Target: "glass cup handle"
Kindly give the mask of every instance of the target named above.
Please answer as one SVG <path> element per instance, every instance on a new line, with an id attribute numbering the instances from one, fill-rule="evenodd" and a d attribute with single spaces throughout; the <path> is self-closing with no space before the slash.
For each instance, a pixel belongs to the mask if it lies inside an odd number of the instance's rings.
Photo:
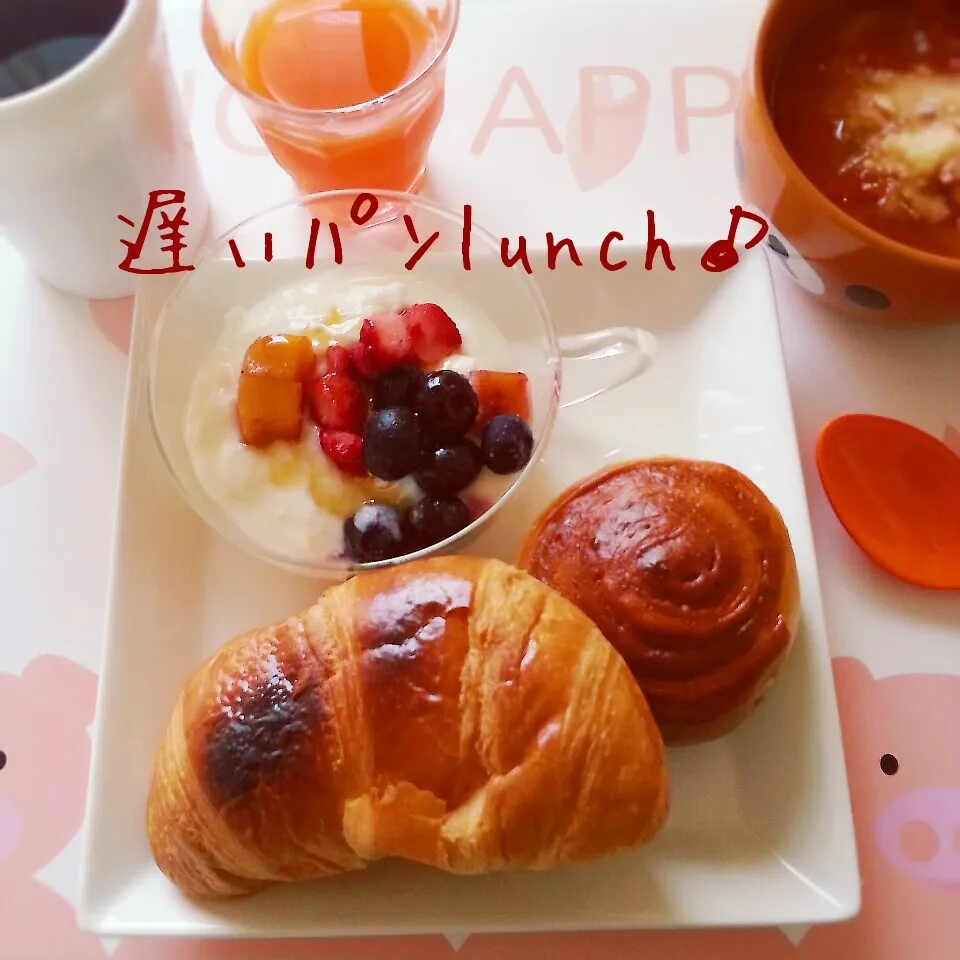
<path id="1" fill-rule="evenodd" d="M 587 333 L 558 337 L 563 362 L 562 390 L 559 407 L 562 409 L 593 398 L 609 391 L 641 375 L 651 366 L 657 351 L 657 338 L 649 331 L 636 327 L 613 327 Z"/>

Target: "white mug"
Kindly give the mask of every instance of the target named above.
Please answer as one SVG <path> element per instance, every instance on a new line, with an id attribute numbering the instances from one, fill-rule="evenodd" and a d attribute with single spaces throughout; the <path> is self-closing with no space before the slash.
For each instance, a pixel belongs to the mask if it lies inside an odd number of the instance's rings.
<path id="1" fill-rule="evenodd" d="M 16 51 L 10 48 L 56 34 L 47 27 L 58 18 L 73 32 L 83 27 L 85 16 L 106 35 L 85 58 L 62 74 L 11 96 L 0 96 L 0 231 L 38 276 L 62 292 L 92 299 L 112 299 L 133 295 L 142 272 L 164 270 L 174 265 L 174 251 L 163 252 L 159 212 L 149 227 L 140 257 L 135 245 L 152 191 L 183 193 L 186 223 L 180 228 L 187 250 L 179 254 L 181 265 L 189 262 L 190 252 L 199 246 L 207 225 L 209 205 L 181 104 L 168 64 L 166 37 L 155 0 L 0 0 L 0 61 Z M 176 221 L 177 204 L 170 204 L 162 211 Z"/>

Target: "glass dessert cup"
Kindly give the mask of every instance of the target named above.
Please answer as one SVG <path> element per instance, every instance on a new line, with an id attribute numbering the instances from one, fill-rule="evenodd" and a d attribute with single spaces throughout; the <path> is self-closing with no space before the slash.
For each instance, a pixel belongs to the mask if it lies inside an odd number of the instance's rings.
<path id="1" fill-rule="evenodd" d="M 202 40 L 213 65 L 237 95 L 271 154 L 303 195 L 321 191 L 369 188 L 414 192 L 423 180 L 430 147 L 444 110 L 446 57 L 458 27 L 460 0 L 398 0 L 393 18 L 387 0 L 335 0 L 315 5 L 329 23 L 330 34 L 307 27 L 311 35 L 299 35 L 287 25 L 299 14 L 309 22 L 310 4 L 296 0 L 203 0 Z M 251 53 L 279 20 L 285 38 L 276 45 L 281 54 L 268 59 L 268 69 L 277 76 L 266 77 L 262 56 Z M 267 92 L 271 78 L 275 89 L 291 94 L 282 103 Z M 305 50 L 320 67 L 316 70 L 302 63 Z M 406 71 L 399 62 L 405 53 L 411 58 Z"/>
<path id="2" fill-rule="evenodd" d="M 254 215 L 212 242 L 196 258 L 193 271 L 185 273 L 162 306 L 149 345 L 146 374 L 150 422 L 164 463 L 181 495 L 206 524 L 230 542 L 257 558 L 294 573 L 329 581 L 341 580 L 361 570 L 385 567 L 465 547 L 513 495 L 541 459 L 561 408 L 599 395 L 645 372 L 657 347 L 653 335 L 637 327 L 618 327 L 558 338 L 538 285 L 523 270 L 503 266 L 499 241 L 475 223 L 468 230 L 461 215 L 419 197 L 383 191 L 359 195 L 351 190 L 300 197 Z M 352 291 L 375 288 L 400 283 L 406 302 L 437 302 L 458 322 L 469 311 L 472 341 L 464 332 L 464 353 L 471 342 L 477 367 L 500 371 L 521 371 L 528 379 L 533 452 L 522 470 L 505 478 L 499 496 L 461 531 L 429 547 L 387 560 L 362 564 L 338 555 L 342 542 L 331 543 L 324 557 L 264 544 L 202 483 L 186 438 L 186 421 L 195 381 L 219 341 L 247 331 L 250 311 L 269 297 L 287 297 L 294 310 L 310 312 L 295 290 L 331 290 L 348 300 Z M 563 366 L 572 361 L 590 370 L 578 395 L 561 397 Z M 436 233 L 437 237 L 415 266 L 406 268 L 419 245 L 410 239 L 411 226 L 422 242 Z M 469 269 L 465 269 L 464 238 L 469 235 Z M 263 333 L 286 333 L 281 321 Z"/>

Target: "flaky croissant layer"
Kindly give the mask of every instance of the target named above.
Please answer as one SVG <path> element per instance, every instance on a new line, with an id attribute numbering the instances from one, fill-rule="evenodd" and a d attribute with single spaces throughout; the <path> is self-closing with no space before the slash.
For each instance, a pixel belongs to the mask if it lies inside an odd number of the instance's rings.
<path id="1" fill-rule="evenodd" d="M 445 557 L 361 575 L 329 589 L 303 615 L 237 637 L 214 654 L 185 684 L 160 747 L 148 801 L 148 835 L 157 865 L 184 893 L 197 898 L 237 896 L 276 882 L 322 877 L 364 867 L 377 859 L 395 856 L 463 875 L 510 869 L 546 869 L 608 855 L 653 839 L 668 818 L 669 790 L 663 743 L 644 697 L 621 657 L 580 610 L 542 583 L 513 567 L 487 558 Z"/>

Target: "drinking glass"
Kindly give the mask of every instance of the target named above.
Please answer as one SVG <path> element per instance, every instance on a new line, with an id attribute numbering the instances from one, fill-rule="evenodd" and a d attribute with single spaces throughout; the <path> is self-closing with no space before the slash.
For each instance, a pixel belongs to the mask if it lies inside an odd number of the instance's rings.
<path id="1" fill-rule="evenodd" d="M 605 392 L 647 370 L 657 348 L 653 335 L 637 327 L 612 328 L 559 338 L 535 279 L 519 268 L 503 266 L 500 241 L 475 223 L 466 224 L 463 214 L 408 194 L 380 191 L 371 203 L 348 191 L 314 195 L 280 204 L 241 223 L 208 246 L 172 291 L 158 315 L 148 351 L 147 367 L 150 419 L 165 465 L 182 495 L 204 521 L 231 542 L 263 560 L 290 571 L 327 580 L 342 580 L 356 570 L 387 566 L 464 546 L 499 512 L 541 458 L 561 408 Z M 194 468 L 185 438 L 185 416 L 194 380 L 218 340 L 233 324 L 242 324 L 264 299 L 286 290 L 286 307 L 302 315 L 307 308 L 288 293 L 307 284 L 336 283 L 347 301 L 353 285 L 399 282 L 411 302 L 419 302 L 427 284 L 435 302 L 468 304 L 485 321 L 481 365 L 488 369 L 523 372 L 528 376 L 534 449 L 528 464 L 507 482 L 502 494 L 468 526 L 447 540 L 418 552 L 378 563 L 358 564 L 331 555 L 307 556 L 264 547 L 207 493 Z M 576 378 L 581 391 L 561 391 L 563 368 L 572 361 L 589 367 L 589 376 Z M 438 234 L 420 260 L 407 269 L 418 245 L 410 239 L 410 224 L 421 242 Z M 350 206 L 363 217 L 376 209 L 360 226 L 343 215 Z"/>
<path id="2" fill-rule="evenodd" d="M 445 58 L 453 40 L 459 16 L 459 0 L 203 0 L 202 39 L 213 64 L 238 95 L 269 151 L 303 194 L 344 189 L 378 189 L 413 192 L 425 173 L 429 148 L 444 110 Z M 307 108 L 282 103 L 268 95 L 263 83 L 251 77 L 251 64 L 262 62 L 250 52 L 250 37 L 264 35 L 263 20 L 316 11 L 330 18 L 334 28 L 349 31 L 340 43 L 334 35 L 324 38 L 326 49 L 316 49 L 316 38 L 304 38 L 300 46 L 290 39 L 289 73 L 303 89 L 327 71 L 326 80 L 347 85 L 354 79 L 376 75 L 382 86 L 385 74 L 394 75 L 397 58 L 409 53 L 411 41 L 396 24 L 374 31 L 367 28 L 371 12 L 383 23 L 391 8 L 406 10 L 406 18 L 421 26 L 425 46 L 396 85 L 360 102 Z"/>

